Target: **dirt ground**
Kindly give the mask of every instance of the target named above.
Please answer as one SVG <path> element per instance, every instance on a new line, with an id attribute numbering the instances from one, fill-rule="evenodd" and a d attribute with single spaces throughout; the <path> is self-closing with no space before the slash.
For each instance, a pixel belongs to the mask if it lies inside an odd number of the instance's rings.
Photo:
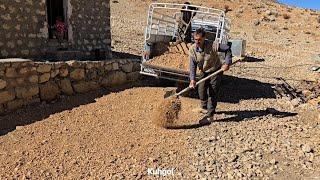
<path id="1" fill-rule="evenodd" d="M 275 87 L 283 82 L 282 78 L 293 87 L 300 91 L 309 90 L 315 97 L 319 74 L 310 70 L 312 66 L 320 64 L 315 58 L 320 52 L 320 23 L 316 22 L 320 12 L 289 7 L 268 1 L 249 0 L 243 1 L 219 1 L 193 1 L 193 3 L 211 7 L 230 8 L 228 15 L 232 21 L 232 38 L 243 38 L 247 40 L 247 57 L 245 61 L 237 64 L 225 74 L 219 95 L 219 100 L 214 124 L 203 126 L 198 123 L 204 115 L 193 111 L 199 104 L 199 100 L 195 97 L 196 92 L 191 92 L 190 96 L 181 98 L 182 110 L 179 121 L 180 127 L 169 130 L 155 126 L 152 120 L 158 104 L 167 90 L 173 90 L 175 84 L 150 78 L 143 78 L 138 82 L 116 89 L 107 89 L 85 94 L 62 98 L 55 103 L 21 109 L 12 114 L 0 116 L 0 179 L 152 179 L 158 176 L 148 175 L 148 168 L 167 170 L 174 168 L 174 173 L 165 177 L 169 179 L 320 179 L 320 118 L 316 103 L 302 103 L 295 99 L 291 99 L 284 94 L 280 96 L 275 93 Z M 111 2 L 112 49 L 120 54 L 141 55 L 143 47 L 143 35 L 149 1 L 116 0 Z M 313 85 L 309 87 L 302 82 L 309 82 Z"/>

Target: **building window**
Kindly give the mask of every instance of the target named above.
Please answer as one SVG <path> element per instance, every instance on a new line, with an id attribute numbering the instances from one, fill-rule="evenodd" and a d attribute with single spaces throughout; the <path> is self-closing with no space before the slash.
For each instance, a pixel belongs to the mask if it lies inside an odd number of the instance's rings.
<path id="1" fill-rule="evenodd" d="M 47 11 L 48 27 L 49 35 L 49 39 L 67 40 L 67 20 L 66 18 L 67 16 L 66 14 L 67 10 L 65 4 L 65 0 L 46 0 Z"/>

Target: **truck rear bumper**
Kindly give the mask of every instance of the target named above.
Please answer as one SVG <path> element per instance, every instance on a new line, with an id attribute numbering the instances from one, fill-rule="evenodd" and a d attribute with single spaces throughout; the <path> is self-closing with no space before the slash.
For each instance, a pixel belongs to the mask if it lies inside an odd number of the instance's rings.
<path id="1" fill-rule="evenodd" d="M 175 69 L 167 67 L 160 66 L 154 65 L 148 64 L 150 63 L 143 62 L 141 65 L 141 69 L 140 74 L 151 76 L 158 78 L 166 79 L 174 81 L 185 82 L 189 82 L 189 72 L 184 70 L 179 69 Z M 200 74 L 197 74 L 196 79 L 199 79 Z"/>

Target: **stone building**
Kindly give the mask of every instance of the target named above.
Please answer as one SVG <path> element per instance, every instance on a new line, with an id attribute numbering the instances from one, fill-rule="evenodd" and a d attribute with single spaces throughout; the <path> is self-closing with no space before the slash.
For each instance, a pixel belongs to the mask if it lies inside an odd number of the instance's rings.
<path id="1" fill-rule="evenodd" d="M 6 58 L 19 57 L 23 58 L 40 57 L 54 57 L 60 60 L 59 58 L 90 58 L 94 57 L 105 58 L 111 56 L 110 12 L 109 0 L 87 0 L 83 1 L 77 0 L 0 0 L 0 58 Z M 65 23 L 67 30 L 62 39 L 58 40 L 56 34 L 55 22 L 59 18 Z"/>

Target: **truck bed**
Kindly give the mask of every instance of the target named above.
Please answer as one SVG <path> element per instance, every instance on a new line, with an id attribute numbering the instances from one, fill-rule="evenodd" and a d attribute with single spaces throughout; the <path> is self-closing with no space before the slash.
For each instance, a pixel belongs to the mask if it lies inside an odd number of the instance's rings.
<path id="1" fill-rule="evenodd" d="M 188 56 L 184 54 L 166 54 L 159 56 L 149 60 L 142 63 L 142 74 L 154 76 L 160 78 L 161 78 L 178 81 L 188 82 L 189 80 L 189 65 Z M 198 72 L 196 76 L 200 76 Z"/>
<path id="2" fill-rule="evenodd" d="M 154 57 L 145 62 L 151 65 L 166 67 L 174 69 L 177 69 L 187 71 L 189 70 L 189 62 L 188 55 L 181 53 L 164 53 L 163 55 Z"/>
<path id="3" fill-rule="evenodd" d="M 155 65 L 151 64 L 147 62 L 143 62 L 141 66 L 142 69 L 140 73 L 145 75 L 152 76 L 159 78 L 171 80 L 176 81 L 184 82 L 188 82 L 189 80 L 189 71 L 180 69 L 163 66 Z M 198 76 L 197 74 L 197 80 L 199 77 Z"/>

